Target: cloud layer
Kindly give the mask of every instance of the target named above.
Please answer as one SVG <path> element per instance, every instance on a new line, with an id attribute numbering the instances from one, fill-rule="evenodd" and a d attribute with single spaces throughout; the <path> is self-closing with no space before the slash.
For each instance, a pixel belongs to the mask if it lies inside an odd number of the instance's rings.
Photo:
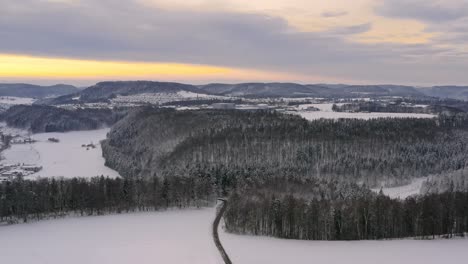
<path id="1" fill-rule="evenodd" d="M 445 30 L 446 34 L 438 35 L 431 43 L 413 45 L 393 43 L 367 44 L 357 42 L 351 37 L 369 31 L 373 25 L 370 18 L 368 23 L 334 27 L 330 30 L 315 32 L 298 31 L 284 18 L 263 13 L 252 13 L 233 11 L 206 11 L 186 9 L 166 9 L 148 5 L 136 0 L 82 0 L 78 1 L 0 0 L 0 53 L 101 60 L 164 62 L 203 64 L 227 67 L 248 68 L 324 76 L 326 82 L 326 77 L 376 82 L 436 84 L 441 83 L 468 83 L 468 77 L 465 72 L 468 67 L 468 54 L 465 54 L 468 38 L 464 25 L 460 23 L 467 14 L 464 3 L 457 7 L 445 6 L 441 2 L 428 0 L 385 0 L 376 5 L 376 13 L 384 17 L 422 20 L 427 24 L 427 31 L 438 32 Z M 347 11 L 329 11 L 322 14 L 324 20 L 347 16 Z"/>

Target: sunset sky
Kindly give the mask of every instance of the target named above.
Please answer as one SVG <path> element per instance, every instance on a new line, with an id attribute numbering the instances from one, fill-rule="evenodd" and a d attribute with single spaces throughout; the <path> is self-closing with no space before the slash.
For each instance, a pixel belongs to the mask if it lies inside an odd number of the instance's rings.
<path id="1" fill-rule="evenodd" d="M 137 79 L 175 81 L 196 83 L 262 81 L 287 81 L 303 83 L 384 83 L 422 85 L 453 84 L 468 85 L 468 0 L 83 0 L 0 0 L 0 82 L 65 83 L 86 85 L 103 80 L 126 80 Z"/>

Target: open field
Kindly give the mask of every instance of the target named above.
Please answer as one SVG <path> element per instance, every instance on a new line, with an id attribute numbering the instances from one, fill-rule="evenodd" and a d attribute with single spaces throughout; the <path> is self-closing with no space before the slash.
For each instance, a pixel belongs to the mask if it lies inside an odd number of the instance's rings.
<path id="1" fill-rule="evenodd" d="M 81 131 L 62 133 L 44 133 L 32 135 L 31 138 L 38 141 L 31 144 L 14 144 L 2 153 L 4 160 L 1 161 L 2 164 L 20 164 L 24 163 L 43 167 L 42 170 L 27 177 L 29 178 L 38 177 L 64 177 L 68 178 L 75 177 L 89 177 L 100 176 L 119 177 L 118 173 L 104 165 L 105 161 L 102 155 L 100 141 L 104 139 L 109 129 L 103 129 L 88 131 Z M 54 143 L 49 141 L 48 138 L 56 138 L 60 142 Z M 82 144 L 93 144 L 95 147 L 83 147 Z"/>

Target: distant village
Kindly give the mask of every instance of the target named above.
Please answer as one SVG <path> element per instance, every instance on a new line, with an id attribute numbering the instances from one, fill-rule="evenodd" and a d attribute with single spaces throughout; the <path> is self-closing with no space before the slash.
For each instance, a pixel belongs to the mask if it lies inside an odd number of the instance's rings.
<path id="1" fill-rule="evenodd" d="M 44 168 L 35 164 L 19 163 L 7 163 L 1 160 L 0 167 L 0 182 L 5 182 L 10 181 L 18 177 L 26 177 L 41 171 Z M 2 152 L 10 147 L 14 145 L 23 144 L 33 144 L 37 142 L 28 135 L 2 131 L 0 130 L 0 152 Z M 81 147 L 87 150 L 94 149 L 97 147 L 93 142 L 88 144 L 82 144 Z M 60 142 L 61 141 L 57 138 L 52 137 L 47 139 L 47 142 L 51 143 L 51 144 Z"/>
<path id="2" fill-rule="evenodd" d="M 43 167 L 32 164 L 24 164 L 26 163 L 16 164 L 2 163 L 0 166 L 0 182 L 9 181 L 14 178 L 19 176 L 22 177 L 30 175 L 40 171 Z M 15 144 L 31 144 L 37 142 L 30 137 L 18 134 L 12 134 L 0 132 L 1 138 L 1 151 L 2 151 Z"/>

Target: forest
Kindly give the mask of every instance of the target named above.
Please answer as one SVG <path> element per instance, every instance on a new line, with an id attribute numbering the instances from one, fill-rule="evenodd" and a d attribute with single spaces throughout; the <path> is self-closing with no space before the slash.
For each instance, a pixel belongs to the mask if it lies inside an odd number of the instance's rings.
<path id="1" fill-rule="evenodd" d="M 221 166 L 236 170 L 240 168 L 249 168 L 266 173 L 289 174 L 295 176 L 337 179 L 355 182 L 363 182 L 372 187 L 384 182 L 390 185 L 401 185 L 414 178 L 453 171 L 466 167 L 468 159 L 468 117 L 463 114 L 451 116 L 442 116 L 437 119 L 408 119 L 346 120 L 318 120 L 310 122 L 297 116 L 280 114 L 273 112 L 213 111 L 209 110 L 191 111 L 181 111 L 144 108 L 130 114 L 114 126 L 103 146 L 103 152 L 107 165 L 115 169 L 124 177 L 147 177 L 160 176 L 166 170 L 171 171 L 199 164 L 215 168 Z"/>
<path id="2" fill-rule="evenodd" d="M 310 122 L 295 115 L 280 114 L 272 111 L 216 111 L 212 110 L 180 111 L 150 107 L 143 107 L 131 111 L 113 126 L 106 140 L 101 143 L 107 165 L 117 170 L 124 177 L 115 179 L 101 177 L 90 179 L 41 179 L 37 181 L 18 179 L 0 184 L 0 221 L 13 223 L 70 215 L 95 215 L 135 211 L 162 210 L 172 207 L 189 207 L 212 206 L 218 197 L 227 197 L 228 207 L 224 218 L 228 232 L 312 240 L 343 240 L 449 236 L 460 235 L 468 231 L 468 186 L 465 182 L 465 173 L 468 162 L 468 118 L 465 114 L 443 115 L 432 119 L 318 120 Z M 372 192 L 369 188 L 382 183 L 389 185 L 402 185 L 414 178 L 439 174 L 441 181 L 426 182 L 423 195 L 401 200 Z"/>
<path id="3" fill-rule="evenodd" d="M 91 179 L 80 178 L 66 179 L 45 178 L 34 181 L 18 178 L 10 182 L 0 182 L 0 222 L 15 223 L 74 215 L 84 216 L 139 211 L 162 210 L 171 207 L 192 207 L 209 206 L 214 204 L 215 198 L 211 182 L 201 178 L 187 178 L 174 176 L 162 179 L 154 178 L 150 180 L 95 177 Z"/>
<path id="4" fill-rule="evenodd" d="M 209 170 L 199 167 L 181 174 L 168 175 L 161 179 L 157 177 L 151 179 L 121 178 L 114 179 L 99 177 L 88 179 L 79 178 L 69 179 L 42 179 L 35 181 L 29 181 L 18 178 L 10 182 L 0 183 L 0 222 L 17 223 L 75 215 L 82 216 L 161 210 L 175 207 L 179 208 L 213 206 L 217 197 L 225 195 L 229 197 L 227 210 L 224 217 L 227 231 L 240 234 L 261 235 L 292 239 L 321 240 L 358 240 L 414 237 L 427 238 L 460 236 L 468 231 L 468 192 L 450 191 L 408 198 L 404 200 L 390 198 L 382 194 L 373 193 L 364 186 L 340 181 L 329 181 L 315 178 L 309 179 L 272 176 L 264 177 L 251 175 L 252 171 L 231 172 L 224 170 Z"/>
<path id="5" fill-rule="evenodd" d="M 382 194 L 358 193 L 353 196 L 330 199 L 304 198 L 291 194 L 279 195 L 275 193 L 252 190 L 252 193 L 236 192 L 231 195 L 225 217 L 226 230 L 233 233 L 272 236 L 291 239 L 318 240 L 361 240 L 415 237 L 426 238 L 461 236 L 468 231 L 468 192 L 447 192 L 407 198 L 406 200 L 392 199 Z"/>
<path id="6" fill-rule="evenodd" d="M 125 116 L 128 110 L 124 109 L 81 109 L 71 110 L 63 109 L 51 106 L 39 105 L 17 105 L 8 109 L 7 111 L 0 114 L 0 120 L 6 122 L 10 126 L 29 130 L 33 133 L 56 132 L 63 132 L 81 130 L 90 130 L 112 125 Z"/>

